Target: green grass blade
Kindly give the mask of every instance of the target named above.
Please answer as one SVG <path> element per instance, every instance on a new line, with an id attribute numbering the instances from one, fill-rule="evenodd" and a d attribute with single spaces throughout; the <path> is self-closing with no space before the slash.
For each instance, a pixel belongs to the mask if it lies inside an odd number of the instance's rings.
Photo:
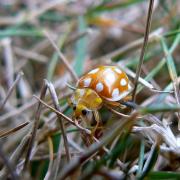
<path id="1" fill-rule="evenodd" d="M 114 3 L 108 0 L 104 0 L 101 4 L 97 6 L 90 9 L 87 14 L 90 15 L 91 15 L 95 13 L 98 14 L 96 13 L 100 13 L 106 11 L 110 11 L 115 10 L 120 8 L 124 8 L 131 5 L 145 1 L 143 0 L 129 0 L 122 2 L 121 1 L 117 2 Z"/>
<path id="2" fill-rule="evenodd" d="M 49 63 L 47 71 L 47 78 L 50 82 L 52 80 L 56 66 L 58 62 L 59 58 L 59 56 L 57 52 L 54 52 L 52 57 Z M 59 49 L 62 49 L 63 46 L 69 32 L 68 30 L 67 33 L 66 33 L 61 37 L 60 38 L 58 44 Z"/>
<path id="3" fill-rule="evenodd" d="M 164 58 L 156 65 L 157 66 L 153 68 L 151 72 L 149 72 L 149 73 L 145 78 L 146 81 L 149 81 L 151 79 L 160 72 L 160 71 L 165 64 L 166 63 L 166 59 Z M 173 43 L 169 50 L 169 56 L 173 53 L 176 48 L 177 47 L 180 40 L 180 34 L 178 34 L 176 38 L 175 38 Z M 138 92 L 137 90 L 138 94 L 143 88 L 141 85 L 138 87 Z M 176 68 L 174 71 L 175 71 L 175 74 L 177 74 L 176 72 Z M 172 66 L 174 66 L 173 64 Z"/>
<path id="4" fill-rule="evenodd" d="M 152 147 L 149 155 L 147 159 L 143 168 L 143 170 L 141 174 L 137 176 L 137 179 L 140 180 L 144 179 L 151 170 L 155 164 L 158 156 L 159 150 L 159 148 L 156 142 Z"/>
<path id="5" fill-rule="evenodd" d="M 147 177 L 150 179 L 157 180 L 176 180 L 180 179 L 180 173 L 178 172 L 174 172 L 160 171 L 155 172 L 157 171 L 152 171 L 154 172 L 150 172 Z"/>
<path id="6" fill-rule="evenodd" d="M 167 63 L 169 72 L 170 75 L 172 80 L 175 80 L 177 78 L 177 74 L 175 64 L 173 59 L 171 55 L 172 54 L 170 54 L 168 49 L 164 38 L 161 38 L 161 41 L 162 47 L 166 56 Z M 178 44 L 178 41 L 177 42 Z"/>
<path id="7" fill-rule="evenodd" d="M 140 175 L 142 172 L 144 160 L 145 144 L 144 141 L 141 141 L 140 147 L 139 160 L 138 166 L 138 170 L 137 174 Z"/>
<path id="8" fill-rule="evenodd" d="M 170 112 L 178 112 L 180 110 L 180 106 L 178 105 L 174 105 L 160 104 L 161 105 L 154 104 L 153 106 L 145 107 L 144 107 L 139 110 L 142 114 L 155 113 Z"/>
<path id="9" fill-rule="evenodd" d="M 83 72 L 83 66 L 85 61 L 86 55 L 87 41 L 86 37 L 83 37 L 77 41 L 76 46 L 76 51 L 75 64 L 74 68 L 76 73 L 79 75 L 81 75 Z M 85 19 L 83 16 L 79 16 L 78 20 L 79 24 L 79 30 L 80 32 L 84 32 L 86 28 L 86 24 Z"/>
<path id="10" fill-rule="evenodd" d="M 176 30 L 175 30 L 165 33 L 163 36 L 167 38 L 173 36 L 174 36 L 180 33 L 180 29 Z"/>
<path id="11" fill-rule="evenodd" d="M 34 29 L 30 30 L 24 29 L 10 29 L 5 30 L 0 30 L 0 39 L 3 38 L 15 36 L 18 37 L 16 36 L 25 37 L 44 37 L 43 31 L 39 29 Z"/>

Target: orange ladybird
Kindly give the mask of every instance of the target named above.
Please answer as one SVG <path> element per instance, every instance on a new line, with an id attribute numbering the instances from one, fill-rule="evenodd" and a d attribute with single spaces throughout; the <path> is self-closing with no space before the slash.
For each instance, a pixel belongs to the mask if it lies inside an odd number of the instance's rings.
<path id="1" fill-rule="evenodd" d="M 125 72 L 122 71 L 122 70 L 115 66 L 101 66 L 97 68 L 92 70 L 80 78 L 78 82 L 77 83 L 77 88 L 71 98 L 71 103 L 73 106 L 74 113 L 73 116 L 77 118 L 84 116 L 88 114 L 88 112 L 93 112 L 91 111 L 97 112 L 97 110 L 101 108 L 102 104 L 105 103 L 111 105 L 120 103 L 115 103 L 121 100 L 123 101 L 130 93 L 132 89 L 131 84 Z"/>

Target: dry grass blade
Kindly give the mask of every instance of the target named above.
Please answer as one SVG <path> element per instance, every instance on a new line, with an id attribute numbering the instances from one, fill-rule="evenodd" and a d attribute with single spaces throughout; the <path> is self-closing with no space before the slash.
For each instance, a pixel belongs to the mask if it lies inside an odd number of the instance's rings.
<path id="1" fill-rule="evenodd" d="M 50 163 L 49 161 L 49 166 L 45 177 L 44 180 L 48 180 L 50 176 L 53 166 L 54 155 L 53 152 L 53 145 L 52 138 L 48 136 L 47 140 L 48 138 L 49 152 L 49 159 Z"/>
<path id="2" fill-rule="evenodd" d="M 25 150 L 26 149 L 29 142 L 30 136 L 28 135 L 26 136 L 22 139 L 22 140 L 19 145 L 13 153 L 10 158 L 11 163 L 14 165 L 16 165 L 17 164 L 19 160 L 22 156 Z M 4 168 L 0 171 L 0 179 L 6 179 L 8 175 L 8 171 L 6 167 L 2 167 Z"/>
<path id="3" fill-rule="evenodd" d="M 9 118 L 15 117 L 16 116 L 22 113 L 26 110 L 30 109 L 31 108 L 35 105 L 36 105 L 37 102 L 32 100 L 33 101 L 28 102 L 19 108 L 11 111 L 11 112 L 5 114 L 0 117 L 0 122 L 4 122 L 5 121 Z"/>
<path id="4" fill-rule="evenodd" d="M 7 95 L 5 99 L 3 101 L 0 106 L 0 112 L 4 107 L 4 106 L 8 100 L 8 99 L 13 91 L 15 87 L 22 77 L 23 76 L 23 72 L 22 72 L 18 73 L 18 74 L 15 81 L 14 82 L 11 86 L 7 93 Z"/>
<path id="5" fill-rule="evenodd" d="M 50 36 L 47 31 L 44 31 L 45 36 L 48 38 L 52 45 L 55 49 L 57 52 L 59 56 L 63 62 L 67 69 L 70 73 L 71 74 L 73 79 L 76 81 L 78 80 L 78 77 L 73 69 L 66 58 L 59 49 L 58 47 Z"/>
<path id="6" fill-rule="evenodd" d="M 79 125 L 78 125 L 71 119 L 59 111 L 58 111 L 54 108 L 50 106 L 42 100 L 36 96 L 34 95 L 35 98 L 45 106 L 50 109 L 57 114 L 66 120 L 70 123 L 77 127 L 79 130 L 83 131 L 88 134 L 91 134 L 90 130 L 87 129 L 82 127 Z"/>
<path id="7" fill-rule="evenodd" d="M 0 149 L 0 157 L 3 162 L 3 163 L 7 168 L 9 172 L 11 175 L 12 180 L 18 180 L 19 179 L 18 176 L 11 165 L 9 161 L 5 155 L 2 151 L 1 147 Z"/>
<path id="8" fill-rule="evenodd" d="M 67 136 L 65 130 L 64 124 L 61 118 L 62 117 L 59 117 L 58 113 L 57 116 L 59 121 L 62 134 L 64 142 L 65 149 L 66 153 L 67 161 L 69 162 L 71 158 L 70 155 L 68 144 Z M 51 96 L 54 106 L 57 111 L 60 111 L 60 109 L 57 95 L 55 91 L 54 86 L 50 83 L 46 81 L 46 83 L 49 89 Z M 58 155 L 55 167 L 56 168 L 54 176 L 54 179 L 56 179 L 59 167 L 60 167 L 61 152 L 60 143 L 59 146 Z"/>
<path id="9" fill-rule="evenodd" d="M 46 82 L 47 85 L 49 89 L 52 99 L 54 106 L 57 111 L 60 111 L 60 109 L 57 95 L 55 91 L 54 86 L 50 83 Z M 64 141 L 65 148 L 67 155 L 67 160 L 70 161 L 70 155 L 68 145 L 67 136 L 65 130 L 65 128 L 63 122 L 61 118 L 59 118 L 59 121 L 63 137 Z M 58 117 L 58 114 L 57 115 Z"/>
<path id="10" fill-rule="evenodd" d="M 24 169 L 25 171 L 27 167 L 29 162 L 32 149 L 36 135 L 37 129 L 39 124 L 40 118 L 41 108 L 42 104 L 39 102 L 36 113 L 35 114 L 35 120 L 32 131 L 31 137 L 29 142 L 26 156 L 24 165 Z M 44 99 L 46 93 L 47 87 L 45 83 L 45 81 L 41 90 L 40 97 L 40 98 Z"/>
<path id="11" fill-rule="evenodd" d="M 5 62 L 3 63 L 7 64 L 5 66 L 6 74 L 6 78 L 9 89 L 12 86 L 14 77 L 14 70 L 13 57 L 12 44 L 12 40 L 10 38 L 6 38 L 2 40 L 2 43 L 4 47 L 4 56 Z"/>
<path id="12" fill-rule="evenodd" d="M 32 51 L 23 49 L 18 47 L 15 47 L 13 48 L 15 53 L 20 56 L 28 59 L 32 59 L 38 62 L 42 63 L 46 63 L 48 62 L 48 58 L 45 56 Z"/>
<path id="13" fill-rule="evenodd" d="M 8 136 L 12 134 L 25 127 L 30 123 L 28 122 L 24 122 L 26 123 L 23 123 L 16 127 L 7 131 L 1 131 L 0 134 L 0 138 L 3 138 Z"/>
<path id="14" fill-rule="evenodd" d="M 151 21 L 153 9 L 154 0 L 150 0 L 149 4 L 148 15 L 147 20 L 145 33 L 144 37 L 144 41 L 140 56 L 139 63 L 137 67 L 136 73 L 136 77 L 134 81 L 134 89 L 132 95 L 132 100 L 135 101 L 136 99 L 136 93 L 138 82 L 139 77 L 141 73 L 141 70 L 144 58 L 145 52 L 147 46 L 149 35 L 151 23 Z"/>

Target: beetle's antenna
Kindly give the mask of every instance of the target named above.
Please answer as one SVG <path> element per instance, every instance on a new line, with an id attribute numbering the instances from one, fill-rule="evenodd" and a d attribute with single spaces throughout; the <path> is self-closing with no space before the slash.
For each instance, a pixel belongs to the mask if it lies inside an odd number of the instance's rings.
<path id="1" fill-rule="evenodd" d="M 72 90 L 76 90 L 76 88 L 68 83 L 66 83 L 67 87 L 71 89 Z"/>
<path id="2" fill-rule="evenodd" d="M 134 89 L 132 95 L 132 101 L 135 101 L 136 99 L 136 93 L 138 82 L 139 77 L 141 73 L 141 69 L 143 62 L 146 48 L 148 43 L 148 39 L 151 25 L 151 23 L 153 8 L 154 0 L 150 0 L 149 4 L 148 13 L 146 27 L 145 32 L 143 45 L 140 56 L 139 63 L 136 70 L 136 76 L 134 82 Z"/>

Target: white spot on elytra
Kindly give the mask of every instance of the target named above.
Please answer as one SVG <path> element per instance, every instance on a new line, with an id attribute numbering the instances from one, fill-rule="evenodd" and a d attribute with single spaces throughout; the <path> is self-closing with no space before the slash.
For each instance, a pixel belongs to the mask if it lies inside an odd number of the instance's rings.
<path id="1" fill-rule="evenodd" d="M 99 68 L 97 68 L 93 70 L 88 73 L 89 74 L 93 74 L 99 71 Z"/>
<path id="2" fill-rule="evenodd" d="M 119 89 L 117 88 L 113 90 L 112 95 L 113 98 L 117 98 L 119 95 Z"/>
<path id="3" fill-rule="evenodd" d="M 99 92 L 101 92 L 103 89 L 103 84 L 102 83 L 98 83 L 96 86 L 96 90 Z"/>
<path id="4" fill-rule="evenodd" d="M 88 79 L 84 79 L 84 85 L 85 87 L 89 87 L 89 86 L 91 82 L 91 78 L 86 78 Z"/>
<path id="5" fill-rule="evenodd" d="M 126 79 L 122 78 L 120 82 L 121 87 L 122 86 L 126 86 L 127 84 L 127 83 Z"/>
<path id="6" fill-rule="evenodd" d="M 113 70 L 109 68 L 108 69 L 104 71 L 104 77 L 106 85 L 110 85 L 109 86 L 114 83 L 115 79 L 115 75 Z"/>
<path id="7" fill-rule="evenodd" d="M 120 74 L 123 72 L 119 69 L 117 68 L 116 68 L 115 67 L 115 71 Z"/>

